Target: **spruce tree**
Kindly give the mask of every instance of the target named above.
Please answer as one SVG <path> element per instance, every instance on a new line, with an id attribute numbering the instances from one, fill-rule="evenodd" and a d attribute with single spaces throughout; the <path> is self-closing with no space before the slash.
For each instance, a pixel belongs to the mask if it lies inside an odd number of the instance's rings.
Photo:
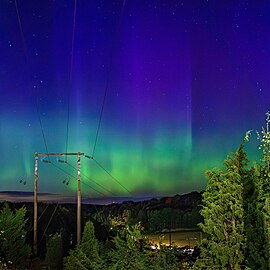
<path id="1" fill-rule="evenodd" d="M 200 258 L 195 264 L 195 269 L 229 269 L 234 270 L 241 269 L 244 262 L 244 246 L 245 242 L 244 231 L 243 189 L 243 178 L 248 177 L 249 171 L 246 167 L 248 162 L 246 154 L 243 148 L 248 137 L 247 135 L 243 142 L 235 153 L 229 155 L 224 163 L 225 170 L 216 169 L 210 170 L 205 173 L 208 180 L 207 188 L 203 195 L 203 205 L 201 213 L 205 221 L 200 224 L 201 229 L 208 235 L 207 239 L 202 241 Z"/>
<path id="2" fill-rule="evenodd" d="M 142 270 L 146 269 L 146 257 L 143 252 L 143 248 L 140 246 L 140 242 L 138 241 L 141 237 L 140 230 L 140 225 L 136 224 L 138 225 L 132 226 L 126 226 L 123 230 L 118 232 L 117 236 L 113 240 L 114 248 L 110 251 L 106 257 L 107 265 L 107 269 L 116 270 L 124 270 L 131 269 Z"/>
<path id="3" fill-rule="evenodd" d="M 62 267 L 63 249 L 63 243 L 61 234 L 57 233 L 53 234 L 55 235 L 51 235 L 47 238 L 46 245 L 46 250 L 45 263 L 49 265 L 51 269 L 59 269 Z"/>
<path id="4" fill-rule="evenodd" d="M 260 142 L 259 148 L 261 151 L 261 158 L 260 162 L 257 166 L 258 178 L 256 184 L 256 191 L 257 199 L 256 197 L 257 205 L 257 211 L 261 214 L 260 223 L 256 227 L 260 233 L 261 239 L 260 245 L 258 245 L 258 252 L 261 256 L 260 257 L 261 266 L 256 269 L 270 269 L 270 112 L 266 112 L 266 127 L 263 127 L 260 133 L 257 131 L 258 138 Z M 252 263 L 256 263 L 256 258 L 252 260 L 252 257 L 250 261 Z"/>
<path id="5" fill-rule="evenodd" d="M 102 261 L 99 255 L 99 245 L 94 233 L 94 227 L 92 222 L 88 221 L 85 225 L 81 244 L 76 247 L 75 250 L 71 251 L 69 256 L 64 259 L 64 269 L 66 270 L 83 269 L 96 270 L 101 269 L 103 268 Z"/>
<path id="6" fill-rule="evenodd" d="M 12 267 L 21 267 L 25 264 L 25 260 L 29 257 L 31 250 L 30 246 L 26 242 L 26 232 L 25 228 L 27 220 L 25 218 L 26 208 L 21 208 L 13 212 L 9 207 L 6 202 L 0 212 L 0 260 L 8 265 L 12 265 Z"/>
<path id="7" fill-rule="evenodd" d="M 248 139 L 249 132 L 235 154 L 230 154 L 225 162 L 225 170 L 220 170 L 216 169 L 206 172 L 208 183 L 205 193 L 203 195 L 203 207 L 201 213 L 204 219 L 204 223 L 200 225 L 203 231 L 208 234 L 207 239 L 203 240 L 200 250 L 201 252 L 200 257 L 195 264 L 194 269 L 247 269 L 266 270 L 270 269 L 270 113 L 266 113 L 266 127 L 262 128 L 261 132 L 256 132 L 260 141 L 261 159 L 251 167 L 247 168 L 248 161 L 245 153 L 243 149 L 245 143 Z"/>
<path id="8" fill-rule="evenodd" d="M 133 226 L 126 226 L 123 230 L 118 232 L 118 234 L 113 240 L 114 247 L 110 251 L 105 258 L 106 262 L 106 269 L 115 270 L 152 270 L 156 269 L 171 270 L 175 270 L 179 269 L 177 260 L 174 249 L 169 249 L 165 246 L 161 246 L 159 250 L 154 251 L 150 249 L 150 244 L 147 240 L 142 237 L 141 232 L 141 228 L 140 224 L 137 224 Z"/>

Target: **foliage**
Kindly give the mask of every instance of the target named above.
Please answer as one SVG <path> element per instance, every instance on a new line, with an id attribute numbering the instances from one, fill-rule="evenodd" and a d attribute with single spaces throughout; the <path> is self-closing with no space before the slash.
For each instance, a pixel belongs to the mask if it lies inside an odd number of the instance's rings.
<path id="1" fill-rule="evenodd" d="M 5 263 L 1 261 L 0 262 L 0 270 L 8 270 L 9 269 L 7 263 Z"/>
<path id="2" fill-rule="evenodd" d="M 141 227 L 139 223 L 134 226 L 127 226 L 113 239 L 114 248 L 110 251 L 106 257 L 107 269 L 117 270 L 128 269 L 147 270 L 156 269 L 166 269 L 171 270 L 178 269 L 177 260 L 173 251 L 167 248 L 162 246 L 160 250 L 156 250 L 154 251 L 150 249 L 150 245 L 141 235 Z"/>
<path id="3" fill-rule="evenodd" d="M 110 221 L 112 227 L 119 227 L 127 225 L 131 217 L 131 210 L 126 209 L 124 210 L 123 210 L 122 214 L 119 215 L 111 218 Z"/>
<path id="4" fill-rule="evenodd" d="M 247 169 L 248 160 L 243 149 L 245 143 L 249 139 L 249 132 L 235 154 L 230 155 L 225 162 L 226 169 L 224 171 L 220 170 L 214 170 L 206 172 L 208 183 L 206 190 L 203 196 L 203 208 L 201 213 L 204 218 L 204 223 L 200 225 L 204 232 L 208 233 L 208 238 L 202 242 L 200 249 L 201 252 L 200 259 L 195 262 L 195 269 L 207 269 L 215 267 L 217 269 L 254 269 L 263 270 L 270 269 L 270 229 L 270 127 L 270 113 L 266 113 L 266 127 L 261 129 L 261 133 L 257 132 L 257 136 L 260 142 L 259 148 L 261 151 L 261 160 Z"/>
<path id="5" fill-rule="evenodd" d="M 24 207 L 19 209 L 14 212 L 9 208 L 8 204 L 5 203 L 3 207 L 0 212 L 0 243 L 1 241 L 0 250 L 0 257 L 4 264 L 9 265 L 11 264 L 15 266 L 23 266 L 26 260 L 29 256 L 31 251 L 30 246 L 26 244 L 25 237 L 26 233 L 25 226 L 27 221 L 25 218 L 26 209 Z"/>
<path id="6" fill-rule="evenodd" d="M 202 218 L 197 207 L 195 205 L 192 210 L 193 211 L 185 211 L 185 212 L 179 209 L 168 208 L 164 208 L 160 210 L 156 210 L 148 211 L 148 224 L 147 224 L 149 231 L 155 232 L 157 231 L 161 231 L 165 229 L 188 228 L 195 228 L 202 220 Z"/>
<path id="7" fill-rule="evenodd" d="M 62 264 L 63 250 L 63 246 L 61 234 L 55 233 L 54 235 L 50 235 L 48 239 L 47 238 L 46 248 L 46 252 L 45 263 L 49 265 L 51 269 L 60 269 Z"/>
<path id="8" fill-rule="evenodd" d="M 187 197 L 177 195 L 173 198 L 152 199 L 152 200 L 141 202 L 124 202 L 121 204 L 113 204 L 107 207 L 102 208 L 99 212 L 95 214 L 95 218 L 99 223 L 108 226 L 106 227 L 121 228 L 127 226 L 125 225 L 133 226 L 138 223 L 140 223 L 146 232 L 154 232 L 161 231 L 165 229 L 192 228 L 197 227 L 197 224 L 203 220 L 199 212 L 199 208 L 198 204 L 201 200 L 201 194 L 194 192 L 193 196 Z"/>
<path id="9" fill-rule="evenodd" d="M 78 269 L 90 269 L 95 270 L 104 268 L 103 267 L 102 262 L 100 257 L 98 248 L 99 248 L 98 242 L 95 236 L 94 231 L 94 227 L 92 222 L 88 221 L 89 222 L 86 222 L 84 230 L 81 244 L 80 244 L 75 248 L 76 249 L 71 251 L 69 256 L 64 259 L 64 269 L 69 270 Z"/>
<path id="10" fill-rule="evenodd" d="M 264 216 L 261 210 L 261 205 L 258 200 L 259 196 L 259 181 L 258 168 L 252 167 L 250 171 L 250 176 L 246 180 L 244 187 L 244 191 L 243 195 L 244 201 L 244 224 L 245 246 L 245 264 L 252 269 L 259 269 L 263 270 L 267 269 L 266 261 L 267 255 L 267 241 L 265 233 L 265 227 Z M 256 237 L 253 236 L 256 235 Z"/>
<path id="11" fill-rule="evenodd" d="M 145 259 L 142 252 L 140 245 L 139 239 L 141 238 L 139 225 L 136 225 L 133 227 L 126 226 L 123 230 L 119 231 L 118 235 L 113 239 L 114 248 L 110 251 L 106 257 L 107 265 L 108 269 L 118 270 L 127 269 L 135 269 L 139 270 L 141 269 L 145 269 Z"/>
<path id="12" fill-rule="evenodd" d="M 168 247 L 161 244 L 160 245 L 160 250 L 150 251 L 148 254 L 148 268 L 145 269 L 156 269 L 173 270 L 177 270 L 179 269 L 177 259 L 176 255 L 175 257 L 176 252 L 176 248 L 174 247 Z"/>
<path id="13" fill-rule="evenodd" d="M 200 226 L 204 232 L 208 235 L 207 239 L 203 240 L 201 247 L 201 254 L 200 259 L 196 262 L 195 266 L 200 269 L 209 269 L 213 268 L 220 269 L 241 269 L 244 259 L 243 249 L 245 240 L 244 235 L 244 225 L 243 218 L 244 214 L 243 207 L 243 179 L 249 172 L 246 167 L 248 161 L 245 153 L 243 149 L 245 141 L 245 139 L 238 149 L 235 154 L 230 154 L 225 161 L 225 170 L 220 170 L 216 169 L 206 172 L 206 176 L 208 180 L 208 184 L 205 192 L 203 195 L 203 207 L 201 213 L 204 218 L 204 222 Z"/>
<path id="14" fill-rule="evenodd" d="M 263 127 L 260 133 L 257 131 L 257 136 L 260 142 L 259 148 L 261 151 L 261 159 L 259 164 L 255 167 L 257 175 L 253 196 L 256 203 L 253 206 L 253 210 L 259 218 L 256 218 L 257 224 L 253 224 L 253 231 L 257 230 L 258 237 L 252 241 L 250 241 L 250 247 L 247 251 L 249 256 L 248 257 L 248 262 L 251 267 L 256 267 L 256 269 L 270 269 L 270 112 L 266 112 L 266 128 Z M 254 245 L 256 248 L 256 254 L 254 254 Z M 249 236 L 253 233 L 250 229 Z"/>

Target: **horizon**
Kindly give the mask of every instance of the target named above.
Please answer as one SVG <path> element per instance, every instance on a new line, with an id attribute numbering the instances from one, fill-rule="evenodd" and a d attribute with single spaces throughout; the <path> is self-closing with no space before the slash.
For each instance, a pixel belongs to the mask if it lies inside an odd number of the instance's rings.
<path id="1" fill-rule="evenodd" d="M 172 196 L 148 197 L 101 197 L 91 198 L 83 196 L 81 199 L 81 204 L 105 205 L 115 204 L 127 202 L 127 201 L 140 202 L 156 199 L 159 200 L 165 198 L 173 198 L 177 196 L 183 196 L 188 195 L 194 193 L 201 193 L 204 191 L 190 191 L 192 192 L 181 194 L 176 194 Z M 34 192 L 24 191 L 0 191 L 0 202 L 25 203 L 33 203 L 34 200 L 33 197 Z M 77 194 L 66 194 L 44 193 L 38 193 L 38 203 L 57 203 L 64 204 L 68 203 L 73 204 L 77 204 Z"/>

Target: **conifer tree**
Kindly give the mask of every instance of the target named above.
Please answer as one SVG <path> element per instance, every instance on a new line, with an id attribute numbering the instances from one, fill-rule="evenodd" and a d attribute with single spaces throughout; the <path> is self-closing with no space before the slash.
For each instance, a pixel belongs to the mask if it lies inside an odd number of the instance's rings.
<path id="1" fill-rule="evenodd" d="M 50 265 L 50 268 L 55 269 L 59 269 L 62 267 L 63 249 L 63 245 L 62 238 L 60 233 L 55 233 L 54 235 L 50 235 L 47 240 L 46 243 L 46 253 L 45 260 L 46 264 Z"/>
<path id="2" fill-rule="evenodd" d="M 265 224 L 264 215 L 262 211 L 262 206 L 259 200 L 260 194 L 260 180 L 258 172 L 260 167 L 255 166 L 250 169 L 250 176 L 245 179 L 244 186 L 243 198 L 244 202 L 243 206 L 244 212 L 244 224 L 245 246 L 244 257 L 245 255 L 245 263 L 250 269 L 263 270 L 268 270 L 267 261 L 267 244 L 268 246 L 265 230 Z"/>
<path id="3" fill-rule="evenodd" d="M 147 259 L 147 265 L 146 269 L 149 270 L 161 269 L 168 270 L 177 270 L 179 269 L 179 265 L 177 257 L 175 256 L 176 252 L 176 248 L 173 246 L 169 248 L 167 246 L 160 244 L 160 249 L 158 250 L 153 251 L 149 251 L 146 253 Z"/>
<path id="4" fill-rule="evenodd" d="M 107 268 L 113 270 L 124 270 L 131 269 L 142 270 L 146 269 L 146 256 L 144 256 L 143 251 L 138 240 L 141 237 L 140 232 L 140 225 L 131 226 L 131 227 L 127 226 L 121 231 L 118 234 L 113 241 L 115 247 L 109 252 L 106 258 L 107 264 Z"/>
<path id="5" fill-rule="evenodd" d="M 96 270 L 101 269 L 103 268 L 102 261 L 99 255 L 98 247 L 98 242 L 95 236 L 94 231 L 94 227 L 92 222 L 88 221 L 85 225 L 81 244 L 76 247 L 75 250 L 71 251 L 69 256 L 64 259 L 64 269 L 67 270 L 71 270 L 78 269 L 76 270 L 85 269 Z"/>
<path id="6" fill-rule="evenodd" d="M 243 179 L 249 175 L 249 171 L 246 167 L 248 162 L 244 149 L 244 145 L 248 138 L 248 133 L 243 142 L 235 153 L 229 155 L 224 163 L 225 170 L 215 169 L 206 172 L 206 176 L 208 180 L 207 188 L 203 195 L 203 205 L 201 213 L 205 221 L 200 226 L 204 232 L 208 235 L 207 239 L 203 240 L 201 247 L 201 253 L 200 257 L 195 264 L 195 269 L 227 269 L 234 270 L 241 269 L 244 262 L 244 253 L 243 253 L 245 241 L 244 232 L 244 217 L 243 202 Z"/>
<path id="7" fill-rule="evenodd" d="M 270 112 L 266 112 L 266 127 L 261 129 L 261 133 L 257 132 L 258 138 L 260 142 L 259 148 L 261 151 L 261 159 L 259 164 L 257 165 L 258 177 L 256 184 L 257 206 L 257 210 L 261 216 L 260 223 L 255 226 L 260 233 L 261 239 L 261 243 L 259 243 L 257 253 L 261 254 L 260 258 L 260 267 L 257 267 L 257 269 L 270 269 Z M 253 258 L 252 260 L 252 256 L 250 261 L 253 265 L 258 259 L 257 257 Z"/>
<path id="8" fill-rule="evenodd" d="M 22 267 L 24 264 L 26 259 L 29 257 L 31 250 L 29 245 L 27 245 L 25 240 L 26 232 L 25 228 L 27 220 L 25 218 L 26 208 L 21 208 L 13 212 L 9 207 L 7 203 L 5 203 L 0 213 L 0 261 L 5 262 L 5 263 L 14 267 Z"/>
<path id="9" fill-rule="evenodd" d="M 152 270 L 156 269 L 171 270 L 175 270 L 179 269 L 176 256 L 173 249 L 169 249 L 165 246 L 161 246 L 160 250 L 153 251 L 149 249 L 150 245 L 142 236 L 141 233 L 141 228 L 140 223 L 133 226 L 126 226 L 124 230 L 120 231 L 113 241 L 115 247 L 110 251 L 106 257 L 106 269 L 115 270 Z"/>

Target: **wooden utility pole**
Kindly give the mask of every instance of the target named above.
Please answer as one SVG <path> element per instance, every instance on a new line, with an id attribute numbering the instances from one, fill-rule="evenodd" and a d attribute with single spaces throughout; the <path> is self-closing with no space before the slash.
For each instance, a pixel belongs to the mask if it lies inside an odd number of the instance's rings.
<path id="1" fill-rule="evenodd" d="M 78 152 L 78 180 L 77 197 L 77 244 L 80 244 L 81 238 L 81 198 L 80 181 L 80 152 Z"/>
<path id="2" fill-rule="evenodd" d="M 81 200 L 80 179 L 80 161 L 81 155 L 85 154 L 80 152 L 76 153 L 37 153 L 36 151 L 35 155 L 35 159 L 34 180 L 34 231 L 33 248 L 33 252 L 36 257 L 37 253 L 37 204 L 38 200 L 37 196 L 38 190 L 38 160 L 39 156 L 43 157 L 56 156 L 66 156 L 77 155 L 78 159 L 78 181 L 77 202 L 77 244 L 79 244 L 81 240 Z"/>
<path id="3" fill-rule="evenodd" d="M 33 248 L 33 252 L 36 257 L 37 253 L 37 201 L 38 183 L 38 153 L 35 153 L 35 157 L 34 172 L 34 236 L 33 243 L 34 241 Z"/>

